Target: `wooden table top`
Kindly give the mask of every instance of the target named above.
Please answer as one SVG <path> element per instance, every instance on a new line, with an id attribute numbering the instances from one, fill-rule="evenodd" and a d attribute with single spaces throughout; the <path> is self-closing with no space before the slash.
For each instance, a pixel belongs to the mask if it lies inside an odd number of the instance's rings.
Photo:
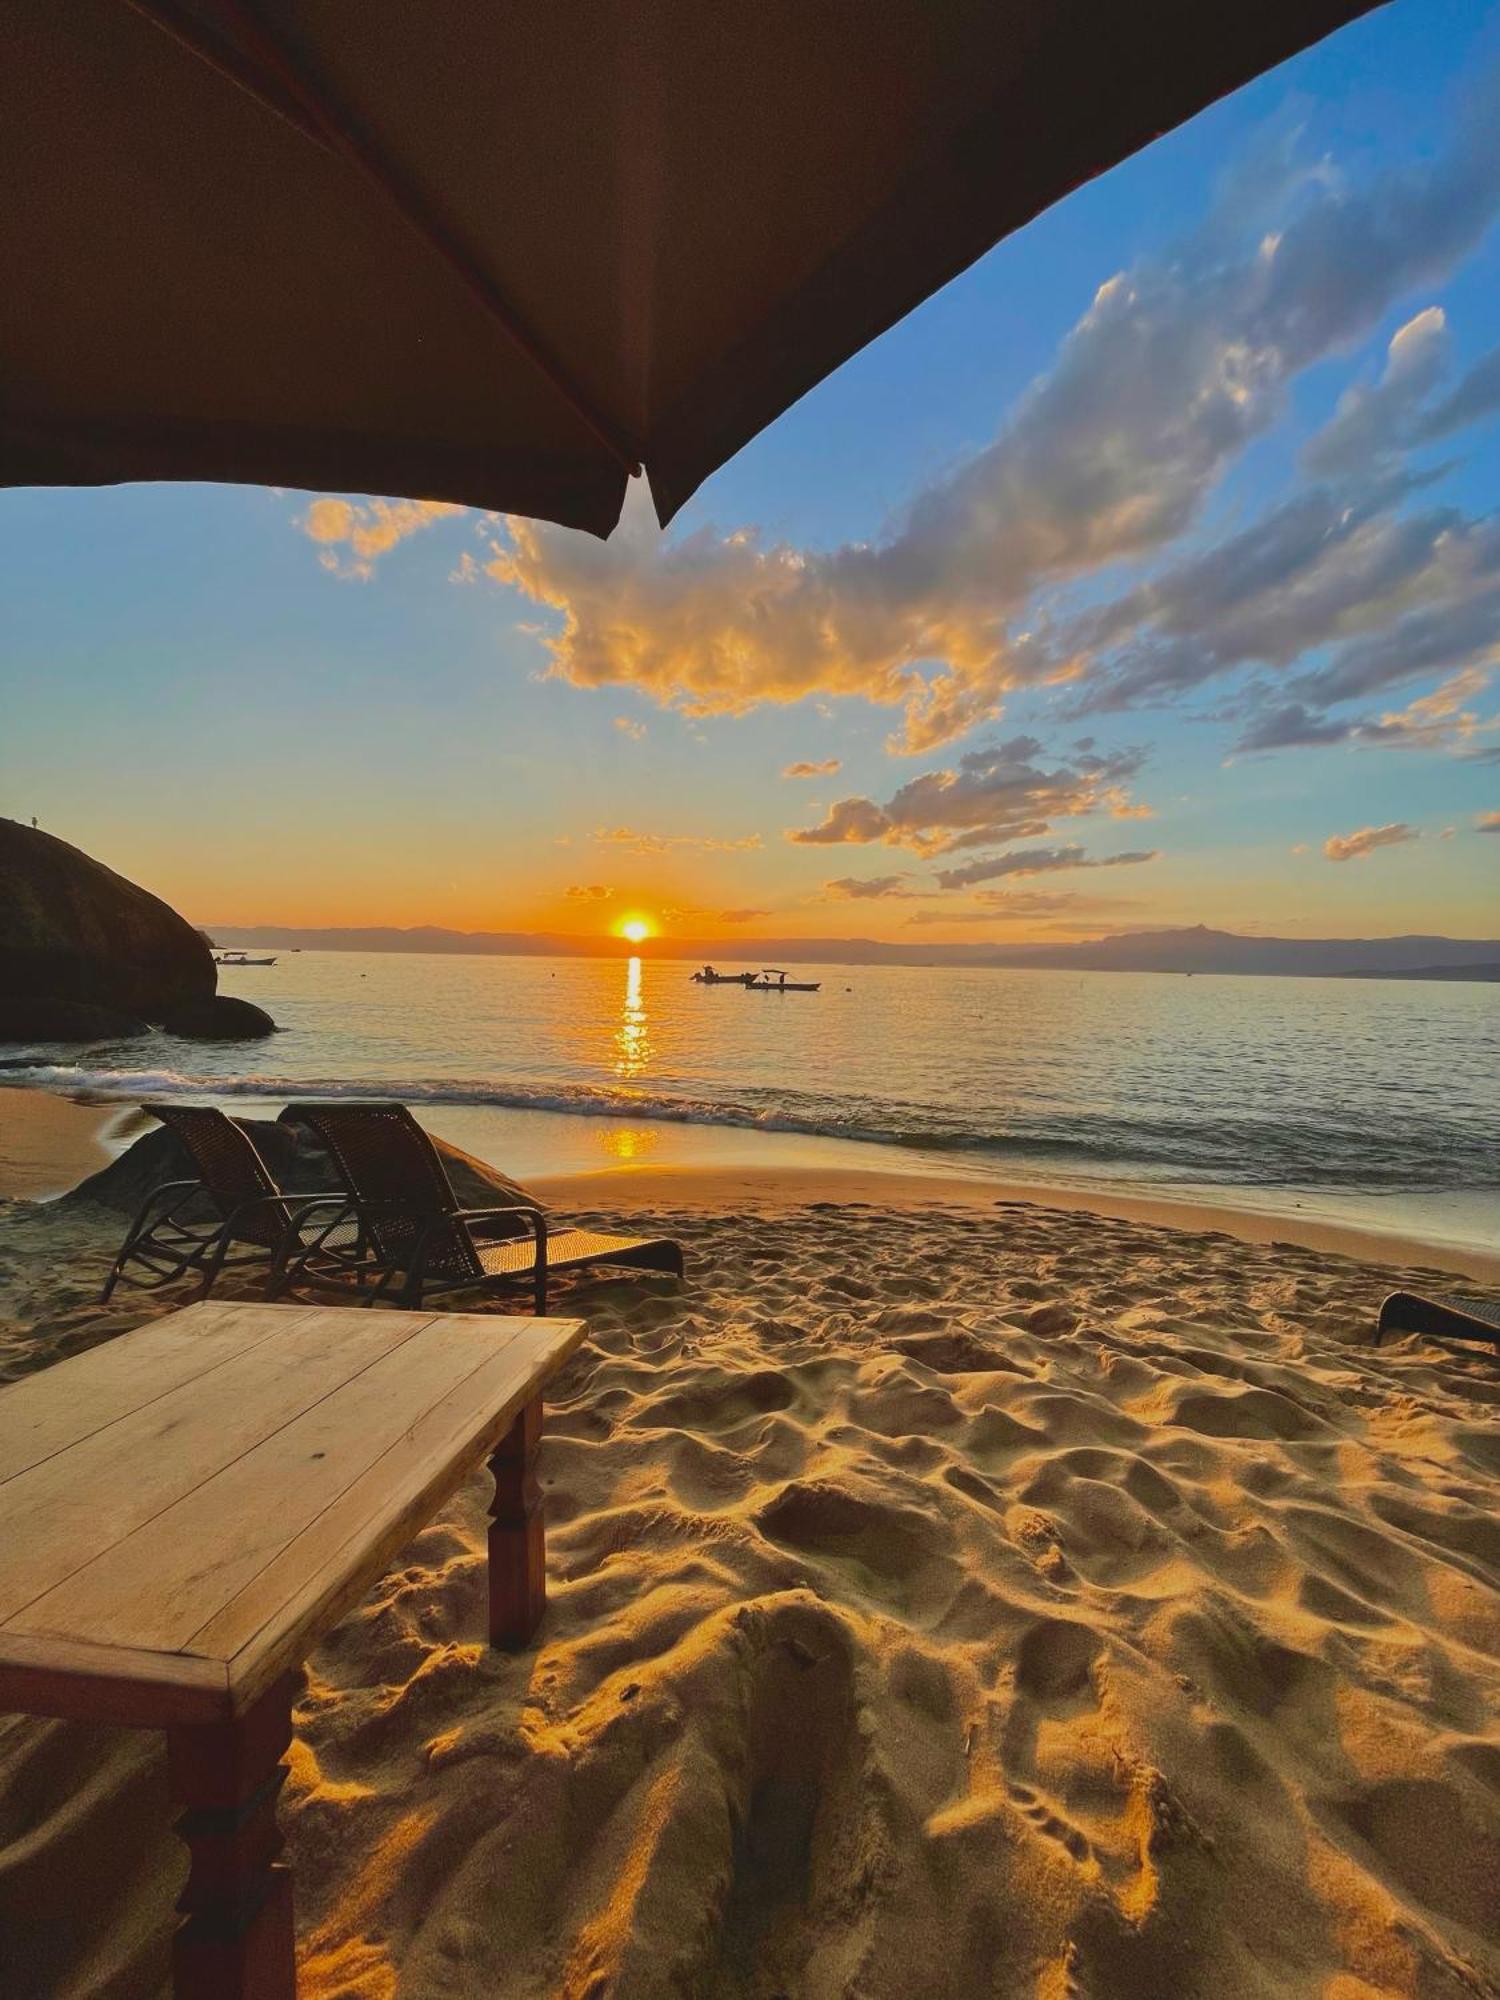
<path id="1" fill-rule="evenodd" d="M 509 1426 L 586 1334 L 583 1321 L 336 1307 L 200 1302 L 0 1390 L 0 1708 L 148 1725 L 220 1720 L 244 1708 L 351 1606 Z"/>

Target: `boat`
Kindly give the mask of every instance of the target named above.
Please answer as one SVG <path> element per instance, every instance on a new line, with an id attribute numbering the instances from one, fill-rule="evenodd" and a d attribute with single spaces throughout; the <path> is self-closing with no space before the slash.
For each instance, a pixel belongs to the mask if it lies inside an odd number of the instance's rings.
<path id="1" fill-rule="evenodd" d="M 797 982 L 789 979 L 783 968 L 763 968 L 759 976 L 747 976 L 744 982 L 747 990 L 767 992 L 818 992 L 822 982 Z"/>
<path id="2" fill-rule="evenodd" d="M 277 961 L 274 955 L 262 958 L 252 958 L 242 951 L 225 951 L 215 955 L 216 966 L 233 968 L 271 966 Z"/>
<path id="3" fill-rule="evenodd" d="M 706 965 L 700 970 L 689 976 L 692 982 L 704 985 L 728 985 L 749 986 L 758 976 L 751 972 L 727 974 L 721 973 L 710 965 Z"/>

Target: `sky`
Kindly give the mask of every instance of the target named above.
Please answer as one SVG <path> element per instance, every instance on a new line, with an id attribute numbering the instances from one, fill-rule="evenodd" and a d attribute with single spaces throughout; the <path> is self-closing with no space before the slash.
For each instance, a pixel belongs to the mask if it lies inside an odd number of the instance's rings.
<path id="1" fill-rule="evenodd" d="M 69 838 L 205 924 L 406 925 L 597 934 L 637 917 L 668 936 L 865 936 L 901 942 L 1059 940 L 1185 923 L 1292 936 L 1500 933 L 1500 86 L 1500 6 L 1398 0 L 1229 98 L 1033 221 L 805 398 L 710 480 L 662 537 L 641 490 L 607 544 L 565 529 L 414 500 L 185 484 L 0 492 L 0 811 Z"/>

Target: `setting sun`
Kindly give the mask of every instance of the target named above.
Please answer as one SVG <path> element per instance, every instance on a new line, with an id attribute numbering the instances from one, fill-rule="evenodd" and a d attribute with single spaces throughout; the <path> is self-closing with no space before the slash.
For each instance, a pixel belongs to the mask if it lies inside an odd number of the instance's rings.
<path id="1" fill-rule="evenodd" d="M 619 927 L 619 934 L 625 939 L 633 943 L 639 943 L 652 936 L 652 928 L 649 922 L 639 917 L 631 917 L 622 921 Z"/>

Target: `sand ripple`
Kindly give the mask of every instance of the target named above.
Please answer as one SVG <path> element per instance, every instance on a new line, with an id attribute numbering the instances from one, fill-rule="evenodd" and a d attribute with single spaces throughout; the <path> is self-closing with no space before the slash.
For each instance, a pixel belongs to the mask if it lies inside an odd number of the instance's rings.
<path id="1" fill-rule="evenodd" d="M 304 1993 L 343 2000 L 454 1995 L 892 2000 L 929 1996 L 1473 1996 L 1500 1993 L 1500 1371 L 1485 1352 L 1361 1344 L 1392 1273 L 1305 1251 L 1017 1206 L 986 1213 L 822 1209 L 648 1218 L 691 1244 L 691 1284 L 582 1283 L 570 1298 L 594 1333 L 559 1385 L 544 1447 L 552 1601 L 538 1650 L 514 1661 L 481 1650 L 486 1481 L 477 1477 L 311 1661 L 284 1817 L 298 1880 Z M 177 1866 L 153 1739 L 14 1719 L 0 1724 L 0 1929 L 25 1939 L 29 1972 L 7 1994 L 148 1993 L 157 1982 Z M 0 1289 L 12 1371 L 131 1322 L 140 1304 L 101 1318 L 60 1278 L 85 1222 L 13 1218 L 0 1229 Z M 84 1880 L 92 1898 L 81 1923 L 51 1923 Z"/>

